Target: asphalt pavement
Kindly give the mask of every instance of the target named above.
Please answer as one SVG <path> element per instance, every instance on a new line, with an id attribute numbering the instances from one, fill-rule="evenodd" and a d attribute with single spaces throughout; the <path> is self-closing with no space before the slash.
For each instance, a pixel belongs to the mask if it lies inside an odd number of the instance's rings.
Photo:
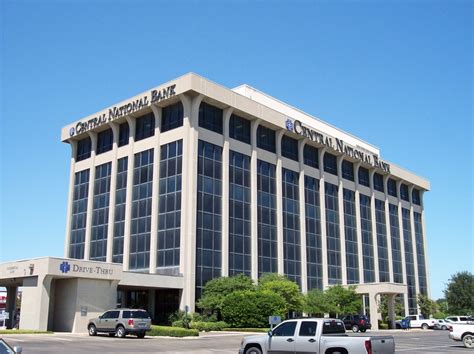
<path id="1" fill-rule="evenodd" d="M 203 333 L 198 337 L 179 338 L 159 337 L 146 337 L 142 339 L 130 336 L 124 339 L 102 335 L 90 337 L 86 334 L 74 334 L 64 333 L 25 335 L 2 335 L 3 339 L 13 346 L 22 346 L 24 354 L 33 353 L 37 354 L 50 353 L 66 353 L 70 354 L 81 353 L 192 353 L 199 354 L 203 353 L 236 354 L 240 346 L 240 342 L 243 337 L 251 334 L 245 333 L 212 332 Z M 379 335 L 394 335 L 396 346 L 396 353 L 412 354 L 419 353 L 457 353 L 470 351 L 463 347 L 461 342 L 456 342 L 448 338 L 449 331 L 421 330 L 414 330 L 407 331 L 396 330 L 386 331 L 374 331 L 363 334 L 349 334 L 354 336 Z"/>

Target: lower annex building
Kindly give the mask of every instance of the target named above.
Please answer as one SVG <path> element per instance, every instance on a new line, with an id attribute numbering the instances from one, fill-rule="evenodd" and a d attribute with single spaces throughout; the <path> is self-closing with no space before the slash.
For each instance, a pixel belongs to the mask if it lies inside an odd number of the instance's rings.
<path id="1" fill-rule="evenodd" d="M 394 296 L 402 294 L 407 314 L 418 314 L 416 295 L 429 293 L 423 195 L 431 187 L 427 180 L 382 159 L 378 148 L 247 85 L 228 89 L 195 74 L 190 73 L 66 126 L 62 129 L 61 140 L 71 145 L 70 179 L 64 259 L 46 258 L 0 265 L 0 284 L 11 289 L 23 285 L 23 299 L 32 283 L 39 289 L 29 291 L 44 297 L 44 308 L 22 310 L 20 327 L 33 328 L 42 314 L 48 314 L 48 329 L 61 328 L 83 332 L 88 318 L 110 307 L 138 306 L 148 309 L 155 322 L 163 321 L 170 312 L 188 307 L 192 312 L 207 280 L 243 273 L 256 280 L 264 273 L 273 272 L 283 274 L 298 284 L 304 293 L 312 289 L 324 289 L 334 284 L 357 285 L 357 291 L 365 296 L 367 311 L 377 314 L 377 295 L 388 295 L 392 320 Z M 55 308 L 68 312 L 71 319 L 54 319 Z M 25 312 L 38 319 L 23 319 Z M 73 294 L 73 301 L 64 294 Z"/>

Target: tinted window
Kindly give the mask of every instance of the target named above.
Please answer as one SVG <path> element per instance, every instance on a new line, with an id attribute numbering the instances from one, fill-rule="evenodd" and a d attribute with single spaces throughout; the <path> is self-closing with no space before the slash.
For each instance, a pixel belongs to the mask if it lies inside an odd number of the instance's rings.
<path id="1" fill-rule="evenodd" d="M 154 115 L 152 112 L 141 117 L 136 119 L 136 124 L 135 141 L 137 141 L 150 137 L 154 135 L 155 127 L 155 120 Z"/>
<path id="2" fill-rule="evenodd" d="M 317 324 L 317 322 L 315 322 L 303 321 L 301 324 L 299 334 L 299 336 L 314 336 L 316 332 Z"/>
<path id="3" fill-rule="evenodd" d="M 97 141 L 97 154 L 99 154 L 108 151 L 112 149 L 113 141 L 113 134 L 112 129 L 108 129 L 99 133 L 98 132 Z"/>
<path id="4" fill-rule="evenodd" d="M 268 151 L 275 153 L 275 131 L 273 131 L 273 130 L 260 125 L 257 130 L 257 146 Z"/>
<path id="5" fill-rule="evenodd" d="M 412 200 L 414 204 L 419 205 L 420 205 L 420 191 L 416 189 L 413 189 L 412 194 Z"/>
<path id="6" fill-rule="evenodd" d="M 349 180 L 354 181 L 354 168 L 353 163 L 349 161 L 343 160 L 342 165 L 342 177 Z"/>
<path id="7" fill-rule="evenodd" d="M 319 164 L 318 149 L 312 146 L 306 144 L 304 147 L 304 163 L 309 166 L 316 168 L 319 168 Z"/>
<path id="8" fill-rule="evenodd" d="M 297 322 L 291 321 L 293 322 L 286 322 L 277 327 L 273 332 L 273 336 L 292 336 L 294 335 Z"/>
<path id="9" fill-rule="evenodd" d="M 183 125 L 183 107 L 181 102 L 165 107 L 162 110 L 161 132 L 165 132 L 172 129 L 179 127 Z"/>
<path id="10" fill-rule="evenodd" d="M 202 102 L 199 108 L 199 126 L 217 133 L 222 134 L 223 128 L 223 111 L 220 109 L 204 102 Z"/>
<path id="11" fill-rule="evenodd" d="M 111 319 L 118 318 L 119 316 L 119 311 L 109 311 L 103 314 L 102 319 Z"/>
<path id="12" fill-rule="evenodd" d="M 282 137 L 281 146 L 281 150 L 282 156 L 293 160 L 298 161 L 298 144 L 297 140 L 285 135 Z"/>
<path id="13" fill-rule="evenodd" d="M 397 197 L 397 192 L 396 181 L 390 178 L 389 177 L 387 185 L 388 193 L 388 194 L 392 196 Z"/>
<path id="14" fill-rule="evenodd" d="M 231 115 L 229 126 L 229 136 L 234 139 L 250 144 L 250 121 L 241 117 L 235 115 Z"/>
<path id="15" fill-rule="evenodd" d="M 331 321 L 325 321 L 323 325 L 323 330 L 322 334 L 338 334 L 345 333 L 345 328 L 343 322 L 339 321 L 335 321 L 333 320 Z"/>
<path id="16" fill-rule="evenodd" d="M 406 201 L 409 201 L 409 195 L 408 186 L 404 184 L 401 184 L 400 193 L 401 200 L 402 199 Z"/>
<path id="17" fill-rule="evenodd" d="M 120 124 L 119 129 L 119 140 L 118 144 L 119 148 L 121 146 L 127 145 L 129 142 L 129 127 L 128 122 L 123 122 L 125 123 Z"/>
<path id="18" fill-rule="evenodd" d="M 77 142 L 77 148 L 76 161 L 80 161 L 89 158 L 91 155 L 91 141 L 90 136 L 86 138 L 81 140 Z"/>
<path id="19" fill-rule="evenodd" d="M 324 155 L 324 171 L 332 174 L 337 175 L 337 157 L 334 155 L 330 154 L 326 152 Z"/>
<path id="20" fill-rule="evenodd" d="M 373 180 L 374 185 L 374 189 L 381 192 L 384 192 L 384 188 L 383 177 L 382 175 L 378 173 L 374 173 Z"/>
<path id="21" fill-rule="evenodd" d="M 370 187 L 369 173 L 368 169 L 367 169 L 363 167 L 359 167 L 358 173 L 359 183 L 360 185 L 364 185 L 365 186 Z"/>
<path id="22" fill-rule="evenodd" d="M 124 319 L 125 317 L 126 319 L 131 318 L 142 319 L 146 319 L 150 318 L 149 314 L 145 311 L 131 311 L 125 310 L 122 315 Z"/>

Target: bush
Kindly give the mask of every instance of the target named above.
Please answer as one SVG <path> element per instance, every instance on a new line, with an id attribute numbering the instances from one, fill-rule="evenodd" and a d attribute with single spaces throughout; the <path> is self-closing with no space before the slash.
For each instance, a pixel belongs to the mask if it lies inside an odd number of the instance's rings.
<path id="1" fill-rule="evenodd" d="M 197 336 L 199 335 L 199 331 L 195 329 L 188 329 L 176 327 L 162 326 L 151 325 L 151 330 L 147 332 L 147 335 L 152 336 L 161 336 L 178 337 Z"/>
<path id="2" fill-rule="evenodd" d="M 205 332 L 212 331 L 220 331 L 229 326 L 224 322 L 223 321 L 213 322 L 193 322 L 195 321 L 191 322 L 191 328 L 196 329 L 199 331 L 207 331 Z"/>
<path id="3" fill-rule="evenodd" d="M 383 322 L 380 320 L 378 320 L 378 323 L 379 329 L 388 329 L 389 327 L 388 323 Z"/>
<path id="4" fill-rule="evenodd" d="M 268 327 L 268 316 L 277 315 L 284 317 L 286 306 L 285 300 L 279 295 L 266 290 L 252 291 L 237 291 L 230 294 L 225 297 L 221 311 L 224 321 L 228 323 L 231 327 L 239 328 L 248 327 Z"/>

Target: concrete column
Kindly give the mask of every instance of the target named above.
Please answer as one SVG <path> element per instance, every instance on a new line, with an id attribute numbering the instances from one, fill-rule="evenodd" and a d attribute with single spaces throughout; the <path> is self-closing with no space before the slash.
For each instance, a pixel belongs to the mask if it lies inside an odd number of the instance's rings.
<path id="1" fill-rule="evenodd" d="M 23 283 L 22 292 L 23 290 L 20 323 L 20 329 L 31 329 L 44 331 L 48 330 L 48 318 L 51 293 L 51 286 L 52 278 L 51 274 L 46 276 L 33 277 L 25 278 Z"/>
<path id="2" fill-rule="evenodd" d="M 395 321 L 396 317 L 395 310 L 395 298 L 396 294 L 387 294 L 387 304 L 388 308 L 389 328 L 391 329 L 395 329 L 396 327 Z"/>
<path id="3" fill-rule="evenodd" d="M 321 229 L 322 267 L 323 285 L 323 289 L 327 289 L 329 285 L 328 278 L 328 266 L 327 243 L 326 215 L 325 192 L 325 175 L 323 165 L 324 165 L 323 160 L 326 149 L 322 147 L 319 151 L 319 169 L 320 173 L 319 184 L 320 213 L 321 221 Z"/>
<path id="4" fill-rule="evenodd" d="M 126 118 L 129 125 L 129 151 L 127 169 L 127 179 L 126 202 L 125 210 L 124 233 L 123 260 L 123 270 L 127 271 L 129 270 L 131 229 L 132 198 L 133 194 L 134 158 L 134 153 L 133 149 L 135 140 L 135 127 L 136 129 L 135 119 L 128 116 Z"/>
<path id="5" fill-rule="evenodd" d="M 404 241 L 405 233 L 403 228 L 402 207 L 400 196 L 400 191 L 401 181 L 397 181 L 396 185 L 398 205 L 398 218 L 399 228 L 400 244 L 401 256 L 402 272 L 404 284 L 408 286 L 407 278 L 406 265 L 405 250 L 405 246 Z M 406 293 L 404 297 L 405 311 L 405 315 L 409 315 L 409 310 L 408 297 Z"/>
<path id="6" fill-rule="evenodd" d="M 251 140 L 252 150 L 250 171 L 251 177 L 251 229 L 251 277 L 254 282 L 258 281 L 258 205 L 257 164 L 258 157 L 257 156 L 257 141 L 256 134 L 260 119 L 251 121 Z"/>
<path id="7" fill-rule="evenodd" d="M 108 220 L 107 241 L 106 262 L 111 264 L 113 257 L 113 240 L 115 215 L 116 193 L 117 169 L 117 154 L 119 134 L 119 126 L 113 122 L 109 124 L 113 133 L 113 146 L 112 153 L 114 157 L 111 162 L 111 177 L 110 182 L 109 205 Z"/>
<path id="8" fill-rule="evenodd" d="M 89 180 L 88 201 L 87 205 L 86 228 L 85 236 L 84 253 L 84 259 L 89 261 L 90 257 L 92 227 L 93 203 L 94 194 L 95 174 L 96 170 L 95 159 L 97 147 L 97 133 L 91 132 L 89 130 L 88 134 L 91 139 L 91 155 L 90 159 L 91 163 L 90 165 Z"/>
<path id="9" fill-rule="evenodd" d="M 372 238 L 373 242 L 374 262 L 374 267 L 375 277 L 374 279 L 375 283 L 380 282 L 379 271 L 379 267 L 378 244 L 377 231 L 376 222 L 375 201 L 375 197 L 373 183 L 373 176 L 376 170 L 371 170 L 369 177 L 370 192 L 371 202 L 371 216 Z"/>
<path id="10" fill-rule="evenodd" d="M 184 128 L 183 147 L 182 198 L 181 227 L 181 246 L 180 259 L 183 260 L 180 264 L 180 269 L 183 273 L 184 279 L 184 284 L 183 295 L 181 298 L 180 309 L 183 310 L 187 304 L 193 313 L 195 306 L 195 274 L 196 240 L 196 216 L 197 194 L 197 160 L 198 134 L 198 125 L 199 107 L 204 96 L 200 95 L 193 98 L 183 94 L 179 96 L 183 105 L 184 118 L 183 123 Z"/>
<path id="11" fill-rule="evenodd" d="M 340 244 L 341 276 L 341 280 L 342 284 L 347 284 L 347 275 L 346 254 L 345 231 L 344 208 L 343 201 L 344 203 L 343 194 L 342 166 L 343 157 L 338 155 L 337 160 L 338 188 L 338 208 L 339 220 L 340 240 Z"/>
<path id="12" fill-rule="evenodd" d="M 369 294 L 369 301 L 370 317 L 370 321 L 372 326 L 371 330 L 377 330 L 379 329 L 378 322 L 379 316 L 377 299 L 378 295 L 378 293 L 372 292 L 370 293 Z"/>
<path id="13" fill-rule="evenodd" d="M 414 267 L 415 287 L 417 296 L 420 292 L 419 281 L 418 267 L 417 252 L 418 252 L 416 244 L 416 236 L 414 224 L 414 210 L 412 198 L 412 191 L 414 187 L 415 186 L 411 186 L 409 189 L 410 212 L 410 229 L 412 238 L 413 262 Z M 420 313 L 419 307 L 417 303 L 417 313 Z"/>
<path id="14" fill-rule="evenodd" d="M 426 228 L 425 219 L 424 208 L 423 197 L 424 191 L 420 191 L 421 216 L 422 228 L 423 245 L 424 249 L 423 248 L 425 263 L 426 280 L 427 284 L 427 295 L 430 299 L 431 297 L 430 282 L 429 269 L 428 265 L 429 263 L 428 258 L 428 254 L 426 238 Z"/>
<path id="15" fill-rule="evenodd" d="M 153 138 L 154 142 L 153 159 L 154 159 L 153 168 L 152 195 L 152 208 L 151 221 L 150 244 L 150 256 L 149 273 L 156 273 L 157 264 L 158 236 L 158 223 L 159 205 L 158 207 L 159 199 L 159 183 L 160 149 L 161 151 L 160 141 L 162 109 L 158 106 L 152 105 L 151 108 L 155 118 L 155 130 Z"/>
<path id="16" fill-rule="evenodd" d="M 359 166 L 360 168 L 360 163 L 357 163 L 354 168 L 355 172 L 354 171 L 355 191 L 355 206 L 356 228 L 357 235 L 358 253 L 358 261 L 359 279 L 359 283 L 365 283 L 364 274 L 363 251 L 362 236 L 361 223 L 360 200 L 359 184 L 358 171 Z M 374 262 L 375 264 L 375 257 Z"/>
<path id="17" fill-rule="evenodd" d="M 72 213 L 73 207 L 74 193 L 75 171 L 75 159 L 77 151 L 77 141 L 73 140 L 68 140 L 71 147 L 70 172 L 68 198 L 67 206 L 66 223 L 65 241 L 64 252 L 64 257 L 69 257 L 69 249 L 70 245 Z"/>
<path id="18" fill-rule="evenodd" d="M 307 274 L 307 257 L 306 230 L 306 226 L 305 219 L 306 221 L 305 204 L 305 183 L 304 160 L 304 147 L 307 141 L 306 137 L 304 140 L 299 140 L 298 143 L 299 174 L 299 195 L 300 227 L 301 270 L 301 289 L 303 293 L 306 293 L 308 289 Z"/>
<path id="19" fill-rule="evenodd" d="M 276 171 L 276 187 L 277 221 L 277 236 L 278 274 L 284 275 L 284 248 L 283 225 L 283 209 L 282 176 L 282 171 L 281 148 L 281 141 L 284 134 L 284 130 L 278 130 L 276 137 L 276 154 L 277 158 Z"/>
<path id="20" fill-rule="evenodd" d="M 224 133 L 223 138 L 222 167 L 222 209 L 222 263 L 221 276 L 229 276 L 229 167 L 230 158 L 229 153 L 229 121 L 234 108 L 230 107 L 224 110 L 223 115 Z"/>
<path id="21" fill-rule="evenodd" d="M 18 288 L 17 286 L 10 286 L 6 287 L 7 292 L 6 309 L 5 309 L 9 314 L 9 319 L 5 320 L 6 328 L 8 329 L 12 329 L 15 325 L 16 305 L 17 292 Z"/>
<path id="22" fill-rule="evenodd" d="M 388 259 L 389 267 L 389 272 L 390 282 L 394 282 L 393 260 L 392 253 L 392 241 L 391 234 L 390 219 L 389 208 L 388 193 L 387 186 L 388 176 L 384 176 L 384 180 L 385 202 L 385 220 L 387 236 Z"/>

